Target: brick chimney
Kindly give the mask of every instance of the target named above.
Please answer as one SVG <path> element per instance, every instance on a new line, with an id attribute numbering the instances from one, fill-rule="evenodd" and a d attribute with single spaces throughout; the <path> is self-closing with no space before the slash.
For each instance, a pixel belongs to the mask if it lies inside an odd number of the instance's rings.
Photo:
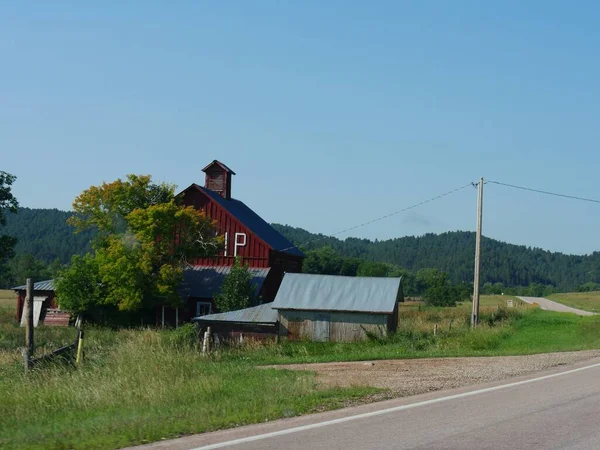
<path id="1" fill-rule="evenodd" d="M 231 187 L 232 175 L 236 174 L 224 164 L 216 160 L 215 160 L 202 169 L 206 174 L 205 183 L 205 188 L 209 189 L 217 193 L 227 200 L 231 199 Z"/>

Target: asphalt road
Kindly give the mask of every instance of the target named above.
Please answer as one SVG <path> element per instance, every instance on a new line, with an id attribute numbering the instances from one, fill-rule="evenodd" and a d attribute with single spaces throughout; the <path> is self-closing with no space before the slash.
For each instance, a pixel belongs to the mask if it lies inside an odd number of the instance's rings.
<path id="1" fill-rule="evenodd" d="M 582 316 L 590 316 L 595 314 L 592 312 L 586 311 L 570 307 L 557 302 L 552 301 L 544 298 L 534 297 L 516 297 L 527 303 L 532 304 L 537 303 L 542 309 L 547 310 L 561 312 L 573 313 Z"/>
<path id="2" fill-rule="evenodd" d="M 600 358 L 568 366 L 564 366 L 530 376 L 497 383 L 428 394 L 302 417 L 200 435 L 149 445 L 145 448 L 196 449 L 212 449 L 221 448 L 245 450 L 254 449 L 268 450 L 295 449 L 497 449 L 600 449 Z"/>

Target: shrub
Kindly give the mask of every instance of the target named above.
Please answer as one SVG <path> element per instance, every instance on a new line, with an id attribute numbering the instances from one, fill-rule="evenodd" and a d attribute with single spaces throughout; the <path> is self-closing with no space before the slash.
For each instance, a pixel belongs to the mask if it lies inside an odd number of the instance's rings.
<path id="1" fill-rule="evenodd" d="M 178 350 L 185 350 L 197 347 L 199 340 L 198 331 L 195 325 L 191 323 L 186 323 L 178 328 L 169 332 L 166 339 L 169 345 Z"/>
<path id="2" fill-rule="evenodd" d="M 236 259 L 230 273 L 225 277 L 219 294 L 215 296 L 214 303 L 221 312 L 227 312 L 242 309 L 248 307 L 254 296 L 256 290 L 256 286 L 252 284 L 252 276 L 247 267 L 242 265 L 238 257 Z"/>

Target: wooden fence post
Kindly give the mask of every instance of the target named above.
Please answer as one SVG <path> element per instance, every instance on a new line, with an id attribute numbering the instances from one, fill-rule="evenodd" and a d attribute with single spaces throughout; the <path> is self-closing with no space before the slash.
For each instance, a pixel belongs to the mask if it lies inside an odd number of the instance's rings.
<path id="1" fill-rule="evenodd" d="M 30 363 L 34 353 L 34 322 L 33 318 L 34 302 L 34 286 L 32 278 L 27 278 L 26 283 L 26 291 L 25 306 L 26 310 L 25 331 L 26 334 L 25 339 L 25 351 L 24 355 L 25 365 L 25 371 L 30 370 Z"/>
<path id="2" fill-rule="evenodd" d="M 24 370 L 26 374 L 30 369 L 31 363 L 27 348 L 23 348 L 22 350 L 22 354 L 24 365 Z"/>
<path id="3" fill-rule="evenodd" d="M 205 353 L 210 353 L 211 347 L 210 343 L 211 335 L 211 329 L 209 326 L 204 334 L 202 353 L 207 354 Z"/>
<path id="4" fill-rule="evenodd" d="M 83 360 L 83 346 L 84 332 L 83 330 L 79 330 L 78 337 L 78 343 L 76 360 L 76 364 L 80 364 Z"/>

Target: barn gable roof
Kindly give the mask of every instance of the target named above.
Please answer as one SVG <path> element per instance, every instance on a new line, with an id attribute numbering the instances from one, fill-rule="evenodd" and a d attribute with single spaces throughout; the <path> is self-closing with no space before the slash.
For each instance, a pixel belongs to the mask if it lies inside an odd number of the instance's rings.
<path id="1" fill-rule="evenodd" d="M 267 222 L 241 201 L 234 199 L 225 199 L 215 192 L 193 183 L 189 188 L 193 187 L 206 195 L 213 201 L 218 204 L 237 219 L 273 249 L 273 250 L 300 257 L 306 257 L 298 248 L 276 230 Z"/>
<path id="2" fill-rule="evenodd" d="M 183 271 L 183 281 L 179 292 L 185 297 L 212 299 L 219 292 L 224 279 L 231 271 L 231 267 L 227 266 L 193 266 Z M 252 276 L 251 282 L 256 288 L 255 294 L 257 297 L 271 268 L 247 268 Z"/>
<path id="3" fill-rule="evenodd" d="M 363 312 L 386 314 L 392 313 L 396 307 L 401 290 L 401 278 L 353 277 L 286 273 L 273 303 L 273 308 L 284 310 L 307 310 L 330 311 Z"/>

